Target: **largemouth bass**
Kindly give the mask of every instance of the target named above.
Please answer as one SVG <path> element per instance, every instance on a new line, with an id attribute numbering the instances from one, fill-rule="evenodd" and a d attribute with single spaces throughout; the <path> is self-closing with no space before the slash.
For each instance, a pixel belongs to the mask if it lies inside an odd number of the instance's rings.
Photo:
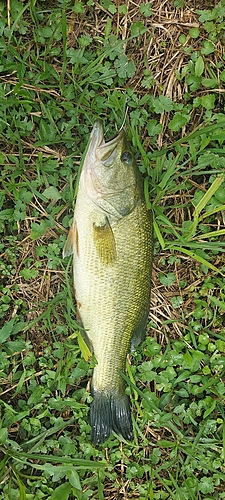
<path id="1" fill-rule="evenodd" d="M 105 142 L 102 123 L 97 120 L 92 130 L 89 147 L 85 157 L 80 177 L 73 221 L 64 250 L 64 257 L 73 253 L 74 282 L 78 316 L 86 342 L 91 349 L 97 361 L 93 374 L 92 385 L 93 401 L 90 408 L 91 438 L 94 444 L 103 443 L 113 431 L 120 434 L 126 439 L 132 439 L 132 429 L 129 398 L 125 393 L 125 385 L 121 374 L 125 369 L 126 359 L 129 349 L 138 345 L 144 338 L 149 308 L 152 253 L 152 221 L 144 201 L 142 180 L 123 129 L 112 140 Z"/>

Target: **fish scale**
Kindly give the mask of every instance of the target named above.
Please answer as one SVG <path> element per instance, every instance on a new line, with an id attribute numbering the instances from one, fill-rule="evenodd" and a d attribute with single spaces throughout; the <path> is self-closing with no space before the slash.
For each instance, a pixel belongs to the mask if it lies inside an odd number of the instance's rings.
<path id="1" fill-rule="evenodd" d="M 113 430 L 122 434 L 125 439 L 132 439 L 132 430 L 129 399 L 125 393 L 125 384 L 120 372 L 125 371 L 126 357 L 131 346 L 135 347 L 143 340 L 149 308 L 152 253 L 152 225 L 151 216 L 144 203 L 142 180 L 122 130 L 112 141 L 104 142 L 102 124 L 96 121 L 91 136 L 91 141 L 84 162 L 80 178 L 74 216 L 74 222 L 64 250 L 64 256 L 73 253 L 74 279 L 78 315 L 82 323 L 84 337 L 94 353 L 97 363 L 94 369 L 92 383 L 93 400 L 90 413 L 93 443 L 98 444 L 105 441 Z"/>

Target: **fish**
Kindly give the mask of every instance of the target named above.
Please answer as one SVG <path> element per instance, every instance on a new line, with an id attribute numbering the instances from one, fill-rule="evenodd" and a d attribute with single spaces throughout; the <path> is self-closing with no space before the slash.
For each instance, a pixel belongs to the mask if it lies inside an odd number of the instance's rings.
<path id="1" fill-rule="evenodd" d="M 128 351 L 136 348 L 144 339 L 150 304 L 150 291 L 153 247 L 152 234 L 152 216 L 145 203 L 143 191 L 143 180 L 123 128 L 111 140 L 105 141 L 102 120 L 97 120 L 94 124 L 90 137 L 89 145 L 82 166 L 78 187 L 73 220 L 63 252 L 63 257 L 73 254 L 73 267 L 77 317 L 82 335 L 88 347 L 94 355 L 97 363 L 94 367 L 91 388 L 93 399 L 90 408 L 91 440 L 95 446 L 105 442 L 113 431 L 127 440 L 132 440 L 133 433 L 130 404 L 130 400 L 125 391 L 126 385 L 122 375 L 125 371 Z"/>

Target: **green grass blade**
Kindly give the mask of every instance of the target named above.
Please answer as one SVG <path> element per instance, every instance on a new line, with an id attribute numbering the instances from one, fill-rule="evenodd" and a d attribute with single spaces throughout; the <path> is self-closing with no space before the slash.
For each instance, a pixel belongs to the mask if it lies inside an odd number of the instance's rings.
<path id="1" fill-rule="evenodd" d="M 215 272 L 220 274 L 223 276 L 225 276 L 221 271 L 208 261 L 202 257 L 198 255 L 194 252 L 183 247 L 179 247 L 175 245 L 171 245 L 170 248 L 181 253 L 183 253 L 194 259 Z"/>
<path id="2" fill-rule="evenodd" d="M 71 457 L 67 457 L 51 455 L 46 455 L 39 453 L 27 453 L 23 452 L 9 451 L 9 455 L 19 460 L 36 460 L 41 461 L 45 463 L 50 463 L 65 464 L 65 468 L 69 464 L 78 468 L 85 469 L 85 468 L 90 469 L 96 468 L 97 469 L 106 467 L 107 463 L 102 461 L 100 462 L 96 462 L 91 460 L 81 459 L 75 459 Z"/>
<path id="3" fill-rule="evenodd" d="M 192 139 L 200 136 L 205 134 L 209 135 L 212 132 L 219 129 L 224 129 L 225 127 L 225 121 L 222 120 L 217 123 L 209 126 L 202 127 L 202 123 L 192 132 L 185 137 L 183 137 L 180 139 L 174 142 L 170 147 L 170 148 L 174 148 L 176 145 L 180 144 L 189 143 L 190 139 Z"/>
<path id="4" fill-rule="evenodd" d="M 216 306 L 224 311 L 225 311 L 225 302 L 223 302 L 216 297 L 214 296 L 209 296 L 209 298 L 210 302 L 211 302 L 216 305 Z"/>
<path id="5" fill-rule="evenodd" d="M 224 211 L 225 209 L 225 205 L 220 205 L 222 206 L 217 207 L 212 210 L 206 212 L 199 217 L 199 221 L 201 221 L 205 219 L 206 218 L 210 217 L 210 216 L 215 214 L 221 211 Z"/>
<path id="6" fill-rule="evenodd" d="M 148 182 L 148 177 L 145 177 L 144 182 L 144 192 L 145 202 L 148 209 L 152 208 L 151 207 L 151 204 L 149 199 Z"/>
<path id="7" fill-rule="evenodd" d="M 215 237 L 221 238 L 219 237 L 225 234 L 225 229 L 221 229 L 219 230 L 213 231 L 206 233 L 204 233 L 194 237 L 193 239 L 202 239 L 204 240 L 206 238 L 217 238 Z"/>
<path id="8" fill-rule="evenodd" d="M 64 83 L 67 65 L 67 56 L 66 52 L 67 46 L 67 33 L 66 14 L 65 9 L 62 9 L 62 26 L 63 46 L 63 60 L 62 69 L 61 73 L 60 80 L 61 93 L 63 94 L 64 90 Z"/>
<path id="9" fill-rule="evenodd" d="M 156 220 L 154 220 L 153 223 L 153 227 L 157 238 L 160 244 L 162 249 L 165 249 L 165 242 Z"/>
<path id="10" fill-rule="evenodd" d="M 99 500 L 104 500 L 104 495 L 102 482 L 101 477 L 99 469 L 97 472 L 98 476 L 98 496 Z"/>
<path id="11" fill-rule="evenodd" d="M 20 9 L 19 9 L 18 13 L 10 29 L 10 34 L 8 40 L 8 45 L 10 45 L 11 40 L 14 30 L 16 30 L 17 26 L 18 26 L 23 15 L 27 8 L 28 10 L 29 6 L 29 1 L 28 3 L 24 5 L 25 6 Z"/>
<path id="12" fill-rule="evenodd" d="M 201 212 L 205 207 L 212 197 L 216 192 L 223 182 L 224 180 L 224 176 L 222 175 L 215 179 L 210 187 L 196 206 L 194 211 L 193 216 L 194 218 L 198 218 Z"/>

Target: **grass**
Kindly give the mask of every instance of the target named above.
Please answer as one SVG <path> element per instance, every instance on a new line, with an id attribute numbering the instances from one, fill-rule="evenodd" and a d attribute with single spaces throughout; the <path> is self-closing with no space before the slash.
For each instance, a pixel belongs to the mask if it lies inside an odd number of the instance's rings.
<path id="1" fill-rule="evenodd" d="M 50 2 L 9 0 L 0 5 L 0 132 L 1 187 L 0 192 L 0 267 L 1 273 L 0 296 L 0 394 L 0 499 L 9 500 L 136 499 L 212 500 L 225 498 L 225 421 L 224 417 L 225 325 L 225 252 L 224 95 L 225 70 L 224 55 L 225 2 L 192 2 L 176 0 L 128 3 L 59 0 Z M 89 390 L 93 365 L 81 356 L 81 343 L 75 317 L 70 261 L 62 261 L 62 251 L 72 219 L 76 187 L 76 178 L 91 128 L 97 117 L 103 118 L 108 137 L 121 127 L 127 103 L 129 107 L 127 129 L 144 181 L 146 203 L 154 211 L 155 255 L 152 282 L 152 300 L 146 340 L 127 363 L 126 380 L 133 407 L 134 441 L 129 443 L 113 434 L 104 446 L 94 448 L 90 441 L 89 409 L 91 398 Z"/>

